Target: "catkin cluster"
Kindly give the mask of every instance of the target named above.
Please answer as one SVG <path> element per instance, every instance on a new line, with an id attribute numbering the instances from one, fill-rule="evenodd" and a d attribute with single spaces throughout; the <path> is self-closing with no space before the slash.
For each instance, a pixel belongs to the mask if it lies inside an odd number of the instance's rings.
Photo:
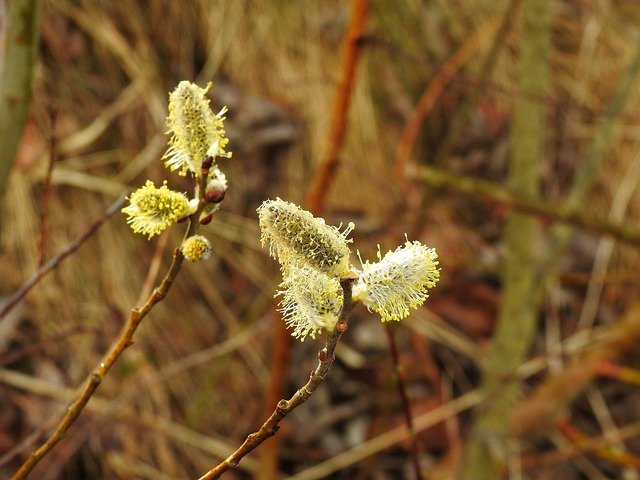
<path id="1" fill-rule="evenodd" d="M 307 335 L 313 338 L 324 329 L 330 332 L 335 328 L 342 304 L 342 293 L 339 280 L 349 274 L 352 268 L 349 262 L 350 253 L 347 236 L 353 228 L 353 224 L 342 233 L 335 227 L 327 225 L 323 218 L 317 218 L 295 204 L 278 199 L 265 201 L 258 209 L 263 246 L 268 245 L 270 254 L 280 262 L 283 272 L 281 311 L 287 324 L 293 328 L 293 335 L 303 341 Z"/>
<path id="2" fill-rule="evenodd" d="M 216 163 L 217 157 L 231 157 L 231 153 L 226 150 L 228 140 L 225 135 L 224 125 L 226 106 L 215 115 L 211 109 L 206 95 L 212 84 L 210 82 L 204 89 L 188 81 L 181 81 L 169 97 L 167 124 L 171 136 L 168 149 L 163 157 L 165 166 L 183 176 L 190 174 L 196 181 L 193 197 L 189 199 L 186 194 L 169 189 L 165 180 L 159 189 L 149 179 L 143 186 L 128 197 L 130 204 L 121 211 L 128 216 L 127 221 L 135 233 L 147 235 L 149 239 L 161 233 L 172 225 L 199 212 L 199 217 L 191 219 L 205 225 L 211 220 L 211 216 L 224 198 L 227 187 L 227 179 Z M 210 242 L 204 237 L 194 235 L 184 240 L 181 250 L 187 260 L 196 261 L 208 258 L 211 252 Z"/>
<path id="3" fill-rule="evenodd" d="M 408 316 L 411 309 L 422 305 L 428 296 L 428 290 L 436 285 L 439 279 L 439 271 L 436 251 L 416 241 L 406 243 L 383 257 L 378 251 L 378 263 L 363 262 L 361 270 L 355 268 L 349 261 L 350 250 L 347 236 L 355 227 L 351 223 L 344 233 L 296 205 L 279 199 L 265 201 L 258 209 L 263 246 L 268 246 L 270 254 L 280 262 L 283 274 L 281 309 L 287 325 L 293 328 L 292 335 L 303 340 L 307 335 L 313 338 L 323 330 L 332 331 L 339 317 L 343 302 L 340 280 L 347 278 L 356 278 L 352 293 L 352 300 L 362 302 L 370 310 L 380 315 L 382 321 L 400 320 Z"/>

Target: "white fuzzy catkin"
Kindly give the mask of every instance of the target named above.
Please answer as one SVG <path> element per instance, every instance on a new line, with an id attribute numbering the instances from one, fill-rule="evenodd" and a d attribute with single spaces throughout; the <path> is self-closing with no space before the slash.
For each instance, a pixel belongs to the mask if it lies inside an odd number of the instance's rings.
<path id="1" fill-rule="evenodd" d="M 362 271 L 353 288 L 353 299 L 361 302 L 381 316 L 382 321 L 399 320 L 406 318 L 410 312 L 410 308 L 416 308 L 424 303 L 428 295 L 428 290 L 436 285 L 439 279 L 439 273 L 436 249 L 429 248 L 417 241 L 412 242 L 408 241 L 404 245 L 399 247 L 394 251 L 390 251 L 376 263 L 365 262 L 362 266 Z"/>
<path id="2" fill-rule="evenodd" d="M 339 281 L 316 269 L 307 265 L 295 265 L 288 268 L 286 272 L 284 282 L 280 285 L 285 289 L 280 292 L 283 298 L 280 303 L 280 310 L 287 325 L 293 328 L 292 335 L 303 342 L 307 335 L 314 339 L 324 330 L 331 332 L 335 327 L 343 302 L 343 296 Z"/>

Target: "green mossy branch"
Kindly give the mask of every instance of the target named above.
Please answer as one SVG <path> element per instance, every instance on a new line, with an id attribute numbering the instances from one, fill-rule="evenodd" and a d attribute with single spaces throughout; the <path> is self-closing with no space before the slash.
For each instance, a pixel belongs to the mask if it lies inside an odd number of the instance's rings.
<path id="1" fill-rule="evenodd" d="M 482 389 L 487 395 L 486 401 L 477 412 L 463 461 L 461 480 L 476 480 L 480 471 L 484 480 L 503 478 L 503 466 L 507 460 L 507 437 L 509 425 L 509 415 L 519 391 L 520 382 L 514 372 L 524 361 L 533 341 L 537 317 L 537 299 L 534 294 L 536 278 L 535 243 L 537 231 L 535 218 L 520 212 L 512 212 L 507 220 L 505 235 L 504 284 L 500 313 L 484 375 Z M 520 192 L 525 198 L 537 198 L 544 155 L 546 109 L 544 104 L 530 97 L 520 96 L 515 101 L 512 143 L 508 185 L 511 190 Z M 550 34 L 551 0 L 525 0 L 523 5 L 519 55 L 519 89 L 536 97 L 546 94 L 548 82 L 548 61 L 551 39 Z"/>
<path id="2" fill-rule="evenodd" d="M 526 198 L 506 187 L 488 181 L 454 173 L 442 168 L 425 165 L 417 168 L 408 173 L 410 178 L 426 183 L 435 188 L 451 190 L 479 197 L 481 199 L 499 203 L 506 207 L 535 215 L 551 222 L 559 222 L 594 232 L 598 234 L 611 236 L 617 240 L 630 245 L 640 247 L 640 231 L 603 219 L 594 218 L 577 208 L 568 208 L 564 205 L 560 206 L 556 203 L 540 199 L 532 199 Z"/>
<path id="3" fill-rule="evenodd" d="M 0 71 L 0 146 L 0 197 L 4 193 L 8 180 L 9 173 L 13 165 L 30 107 L 32 92 L 33 75 L 38 53 L 39 31 L 41 4 L 41 0 L 12 0 L 7 3 L 6 22 L 0 48 L 2 48 Z"/>

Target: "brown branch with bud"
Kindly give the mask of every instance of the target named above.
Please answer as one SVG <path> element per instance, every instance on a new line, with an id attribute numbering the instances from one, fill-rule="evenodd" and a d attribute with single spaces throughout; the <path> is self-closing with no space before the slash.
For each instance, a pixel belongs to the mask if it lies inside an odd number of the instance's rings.
<path id="1" fill-rule="evenodd" d="M 12 478 L 12 480 L 21 480 L 27 478 L 35 466 L 66 436 L 69 429 L 79 416 L 111 368 L 127 348 L 133 344 L 133 337 L 140 324 L 154 306 L 166 297 L 178 274 L 185 258 L 180 249 L 176 247 L 170 268 L 158 287 L 154 289 L 150 296 L 142 307 L 132 309 L 126 324 L 118 338 L 114 341 L 108 352 L 96 369 L 89 374 L 82 391 L 73 403 L 67 408 L 64 416 L 52 434 L 39 448 L 32 452 L 20 468 Z M 189 226 L 183 239 L 193 236 L 199 225 L 198 219 L 206 204 L 205 195 L 201 195 L 198 208 L 189 218 Z M 199 186 L 198 191 L 204 192 L 205 176 L 198 177 Z"/>
<path id="2" fill-rule="evenodd" d="M 302 387 L 288 400 L 279 401 L 273 413 L 257 432 L 250 434 L 241 446 L 230 456 L 203 476 L 198 480 L 210 480 L 220 478 L 222 474 L 238 466 L 240 460 L 268 439 L 276 434 L 279 429 L 279 423 L 294 409 L 307 401 L 318 387 L 324 380 L 330 369 L 335 359 L 335 351 L 342 334 L 347 330 L 349 316 L 355 305 L 352 299 L 352 291 L 353 279 L 345 279 L 340 282 L 343 292 L 343 304 L 338 321 L 333 331 L 327 333 L 326 343 L 324 348 L 318 352 L 318 364 L 315 370 L 311 372 L 309 381 Z"/>

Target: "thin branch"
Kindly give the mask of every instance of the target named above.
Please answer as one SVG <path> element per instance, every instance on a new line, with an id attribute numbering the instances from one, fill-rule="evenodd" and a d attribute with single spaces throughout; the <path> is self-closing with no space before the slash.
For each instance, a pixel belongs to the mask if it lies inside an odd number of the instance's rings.
<path id="1" fill-rule="evenodd" d="M 411 435 L 411 453 L 417 480 L 423 480 L 423 476 L 421 470 L 419 456 L 420 450 L 419 439 L 414 429 L 412 412 L 407 392 L 404 371 L 400 363 L 399 354 L 393 328 L 385 323 L 385 330 L 387 337 L 394 369 L 394 375 L 397 392 L 402 404 L 406 425 Z"/>
<path id="2" fill-rule="evenodd" d="M 142 321 L 155 305 L 165 298 L 174 282 L 181 268 L 184 258 L 180 249 L 176 247 L 170 268 L 159 286 L 153 291 L 144 305 L 138 309 L 135 308 L 131 310 L 128 320 L 119 337 L 115 340 L 110 349 L 97 368 L 89 375 L 84 388 L 78 397 L 68 408 L 63 418 L 46 442 L 31 454 L 12 478 L 12 480 L 21 480 L 26 478 L 33 469 L 53 448 L 56 444 L 66 436 L 69 429 L 83 410 L 108 372 L 126 349 L 133 344 L 133 336 Z M 200 175 L 196 190 L 199 201 L 199 205 L 196 211 L 189 218 L 189 226 L 183 238 L 185 239 L 193 235 L 199 227 L 199 218 L 206 202 L 204 198 L 205 184 L 205 175 Z"/>
<path id="3" fill-rule="evenodd" d="M 270 364 L 271 376 L 268 388 L 264 396 L 263 417 L 269 416 L 273 405 L 277 403 L 286 393 L 288 382 L 290 352 L 293 344 L 293 338 L 284 321 L 280 311 L 276 311 L 272 320 L 273 344 Z M 280 437 L 275 437 L 273 441 L 266 444 L 260 453 L 261 472 L 263 480 L 276 480 L 280 478 L 278 463 L 280 456 Z"/>
<path id="4" fill-rule="evenodd" d="M 601 219 L 595 219 L 583 214 L 580 208 L 567 208 L 558 204 L 540 199 L 533 200 L 527 199 L 509 189 L 495 183 L 457 174 L 438 167 L 422 166 L 409 172 L 409 177 L 429 184 L 437 188 L 448 188 L 503 204 L 508 207 L 539 216 L 552 221 L 557 221 L 586 229 L 602 235 L 609 235 L 624 243 L 634 246 L 640 246 L 640 231 L 632 229 L 620 224 Z"/>
<path id="5" fill-rule="evenodd" d="M 308 210 L 317 216 L 321 215 L 329 188 L 333 181 L 338 163 L 338 154 L 342 147 L 347 129 L 349 107 L 355 80 L 356 69 L 362 45 L 363 32 L 369 6 L 369 0 L 351 0 L 350 23 L 342 45 L 343 54 L 341 76 L 337 84 L 330 129 L 327 140 L 328 149 L 315 177 L 313 186 L 308 190 L 305 203 Z M 284 395 L 284 388 L 288 372 L 287 364 L 292 344 L 292 338 L 280 318 L 276 318 L 276 325 L 274 329 L 274 346 L 271 364 L 272 379 L 267 392 L 267 407 Z M 273 441 L 262 451 L 263 479 L 274 479 L 278 474 L 275 463 L 279 455 L 279 441 Z"/>
<path id="6" fill-rule="evenodd" d="M 547 452 L 527 455 L 522 460 L 522 467 L 526 470 L 540 467 L 556 463 L 569 461 L 577 457 L 594 452 L 600 449 L 604 449 L 610 446 L 610 441 L 605 432 L 598 435 L 584 439 L 578 443 L 570 443 L 564 448 Z M 617 430 L 621 439 L 625 440 L 637 437 L 640 433 L 640 421 L 625 425 Z"/>
<path id="7" fill-rule="evenodd" d="M 42 267 L 46 260 L 47 228 L 48 212 L 52 186 L 51 181 L 53 168 L 56 161 L 56 146 L 55 127 L 56 113 L 52 111 L 50 119 L 50 125 L 49 152 L 47 169 L 43 184 L 41 196 L 40 228 L 39 243 L 39 254 L 38 267 Z"/>
<path id="8" fill-rule="evenodd" d="M 640 303 L 631 308 L 609 328 L 604 340 L 593 345 L 580 355 L 574 357 L 563 371 L 546 379 L 529 394 L 527 398 L 518 404 L 511 416 L 510 423 L 510 435 L 521 438 L 538 433 L 553 424 L 558 414 L 585 390 L 598 376 L 603 374 L 603 365 L 609 365 L 616 361 L 627 352 L 637 347 L 637 343 L 640 336 Z"/>
<path id="9" fill-rule="evenodd" d="M 315 215 L 321 215 L 323 204 L 331 184 L 335 176 L 335 171 L 338 165 L 338 153 L 342 147 L 346 132 L 347 119 L 355 77 L 356 68 L 362 46 L 360 41 L 362 37 L 370 0 L 352 0 L 350 16 L 351 21 L 343 45 L 342 71 L 333 108 L 331 127 L 328 143 L 328 150 L 316 176 L 314 184 L 308 195 L 308 209 Z"/>
<path id="10" fill-rule="evenodd" d="M 183 257 L 179 249 L 176 249 L 171 267 L 159 287 L 155 289 L 145 304 L 139 309 L 132 309 L 128 320 L 123 331 L 104 359 L 100 363 L 98 367 L 91 373 L 81 394 L 69 407 L 64 417 L 54 432 L 44 444 L 35 451 L 31 453 L 28 459 L 14 476 L 13 480 L 25 479 L 38 462 L 66 435 L 69 428 L 78 417 L 110 369 L 126 348 L 133 344 L 132 338 L 140 323 L 152 308 L 166 296 L 181 267 Z"/>
<path id="11" fill-rule="evenodd" d="M 243 458 L 269 438 L 275 435 L 279 429 L 279 423 L 294 409 L 307 401 L 320 384 L 324 381 L 335 359 L 335 350 L 342 335 L 347 328 L 349 316 L 354 307 L 354 303 L 352 299 L 352 279 L 346 279 L 341 281 L 343 292 L 343 306 L 338 321 L 334 330 L 328 333 L 325 346 L 318 354 L 319 362 L 315 370 L 311 372 L 309 381 L 302 387 L 288 400 L 282 399 L 277 405 L 275 410 L 258 431 L 249 435 L 243 444 L 229 457 L 205 474 L 198 480 L 210 480 L 217 479 L 226 472 L 236 467 Z"/>
<path id="12" fill-rule="evenodd" d="M 4 318 L 25 296 L 31 289 L 41 281 L 44 276 L 45 276 L 58 266 L 62 261 L 72 254 L 102 226 L 121 206 L 124 201 L 124 196 L 120 196 L 103 214 L 102 217 L 89 226 L 86 231 L 69 244 L 66 249 L 62 251 L 51 259 L 45 264 L 11 296 L 5 304 L 0 309 L 0 319 Z"/>

